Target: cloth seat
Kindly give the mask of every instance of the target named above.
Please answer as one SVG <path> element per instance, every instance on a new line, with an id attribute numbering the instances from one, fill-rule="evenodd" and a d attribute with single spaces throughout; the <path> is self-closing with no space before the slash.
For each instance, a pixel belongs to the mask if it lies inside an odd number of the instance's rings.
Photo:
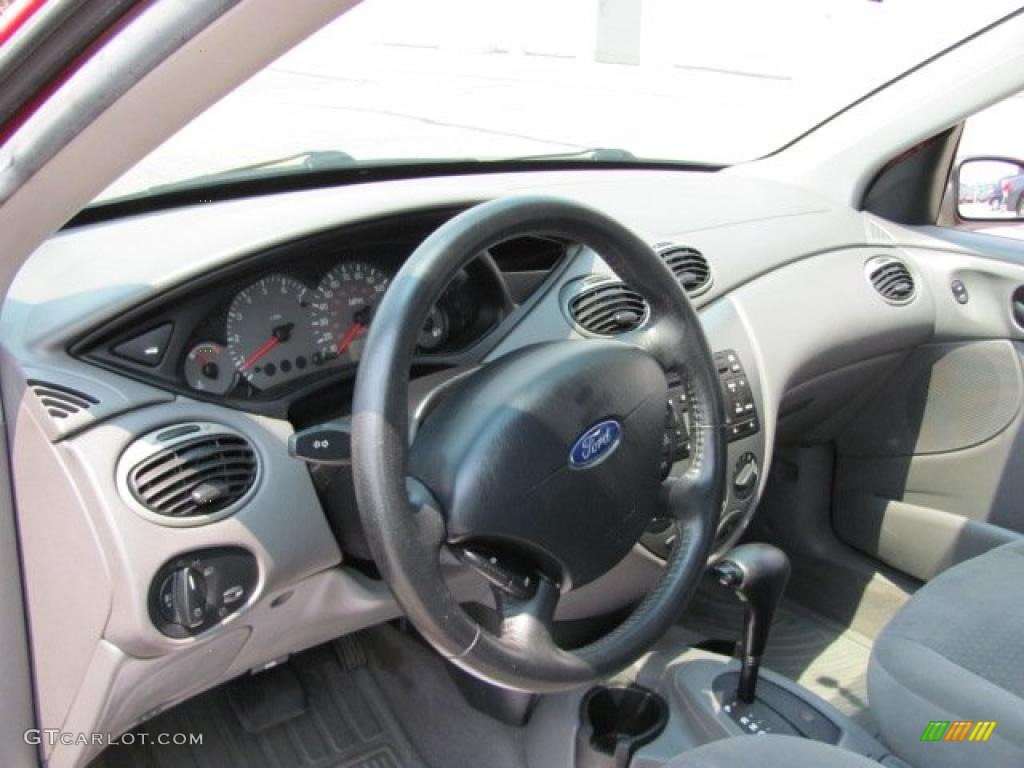
<path id="1" fill-rule="evenodd" d="M 953 768 L 957 766 L 1024 766 L 1024 541 L 1005 545 L 946 570 L 919 590 L 882 631 L 873 649 L 868 672 L 869 704 L 889 749 L 917 768 Z M 967 734 L 965 741 L 921 741 L 931 722 L 972 722 L 953 731 Z M 980 721 L 996 722 L 989 739 L 981 744 L 968 738 Z"/>
<path id="2" fill-rule="evenodd" d="M 767 736 L 738 736 L 715 741 L 679 755 L 665 764 L 664 768 L 880 768 L 880 764 L 860 755 L 831 745 L 792 736 L 771 735 Z"/>

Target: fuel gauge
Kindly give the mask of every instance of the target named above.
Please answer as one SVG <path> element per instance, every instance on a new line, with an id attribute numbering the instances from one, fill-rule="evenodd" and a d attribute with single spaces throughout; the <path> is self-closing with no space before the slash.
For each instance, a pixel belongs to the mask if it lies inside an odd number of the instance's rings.
<path id="1" fill-rule="evenodd" d="M 236 376 L 234 367 L 227 357 L 224 345 L 217 342 L 202 342 L 193 347 L 189 352 L 184 363 L 184 376 L 188 385 L 194 390 L 217 395 L 223 394 L 231 389 Z"/>

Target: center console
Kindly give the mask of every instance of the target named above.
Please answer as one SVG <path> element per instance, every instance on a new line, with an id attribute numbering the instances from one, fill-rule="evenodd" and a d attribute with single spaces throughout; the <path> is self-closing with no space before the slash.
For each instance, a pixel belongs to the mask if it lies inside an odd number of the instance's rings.
<path id="1" fill-rule="evenodd" d="M 779 734 L 820 741 L 852 751 L 894 768 L 907 767 L 868 732 L 823 699 L 798 684 L 759 665 L 789 574 L 788 558 L 779 549 L 765 544 L 745 544 L 726 553 L 711 570 L 720 583 L 735 591 L 745 608 L 744 629 L 736 658 L 688 646 L 695 638 L 669 635 L 652 652 L 623 673 L 588 690 L 544 697 L 538 704 L 527 730 L 527 760 L 530 768 L 573 766 L 577 768 L 656 768 L 698 746 L 718 739 Z"/>

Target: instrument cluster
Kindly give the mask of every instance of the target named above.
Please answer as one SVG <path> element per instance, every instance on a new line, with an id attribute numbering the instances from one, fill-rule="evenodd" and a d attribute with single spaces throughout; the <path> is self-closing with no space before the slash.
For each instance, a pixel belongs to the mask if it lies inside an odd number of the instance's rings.
<path id="1" fill-rule="evenodd" d="M 223 320 L 223 334 L 193 341 L 184 358 L 181 373 L 189 388 L 218 396 L 240 388 L 262 393 L 317 373 L 358 365 L 375 312 L 394 275 L 384 267 L 357 258 L 341 260 L 327 270 L 314 285 L 284 271 L 262 275 L 232 295 Z M 464 342 L 480 311 L 478 296 L 465 287 L 470 275 L 461 273 L 433 307 L 420 334 L 419 350 L 420 354 L 440 353 Z"/>
<path id="2" fill-rule="evenodd" d="M 276 415 L 286 414 L 294 403 L 322 392 L 350 389 L 376 312 L 395 275 L 426 233 L 416 225 L 403 229 L 388 220 L 354 232 L 327 233 L 277 247 L 180 285 L 88 335 L 71 350 L 92 362 L 198 399 L 212 400 L 245 410 Z M 420 333 L 414 367 L 424 372 L 466 364 L 486 337 L 515 306 L 504 276 L 489 251 L 482 254 L 454 277 L 431 310 Z"/>

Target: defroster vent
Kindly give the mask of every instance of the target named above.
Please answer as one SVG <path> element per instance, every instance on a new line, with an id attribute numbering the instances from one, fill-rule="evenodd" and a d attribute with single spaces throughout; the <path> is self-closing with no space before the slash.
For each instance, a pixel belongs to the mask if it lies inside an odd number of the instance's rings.
<path id="1" fill-rule="evenodd" d="M 603 280 L 597 283 L 586 284 L 569 299 L 567 309 L 571 320 L 582 329 L 595 335 L 610 336 L 625 333 L 640 327 L 647 318 L 648 310 L 646 302 L 641 295 L 618 280 Z"/>
<path id="2" fill-rule="evenodd" d="M 131 463 L 126 476 L 127 486 L 133 497 L 146 509 L 158 515 L 173 518 L 189 518 L 204 517 L 228 510 L 246 495 L 256 481 L 258 469 L 257 455 L 249 442 L 239 434 L 208 424 L 167 429 L 140 441 L 145 457 Z M 168 445 L 160 446 L 162 437 Z"/>
<path id="3" fill-rule="evenodd" d="M 98 399 L 88 394 L 72 388 L 48 382 L 37 380 L 28 380 L 28 384 L 34 394 L 50 416 L 56 419 L 66 419 L 99 403 Z"/>

